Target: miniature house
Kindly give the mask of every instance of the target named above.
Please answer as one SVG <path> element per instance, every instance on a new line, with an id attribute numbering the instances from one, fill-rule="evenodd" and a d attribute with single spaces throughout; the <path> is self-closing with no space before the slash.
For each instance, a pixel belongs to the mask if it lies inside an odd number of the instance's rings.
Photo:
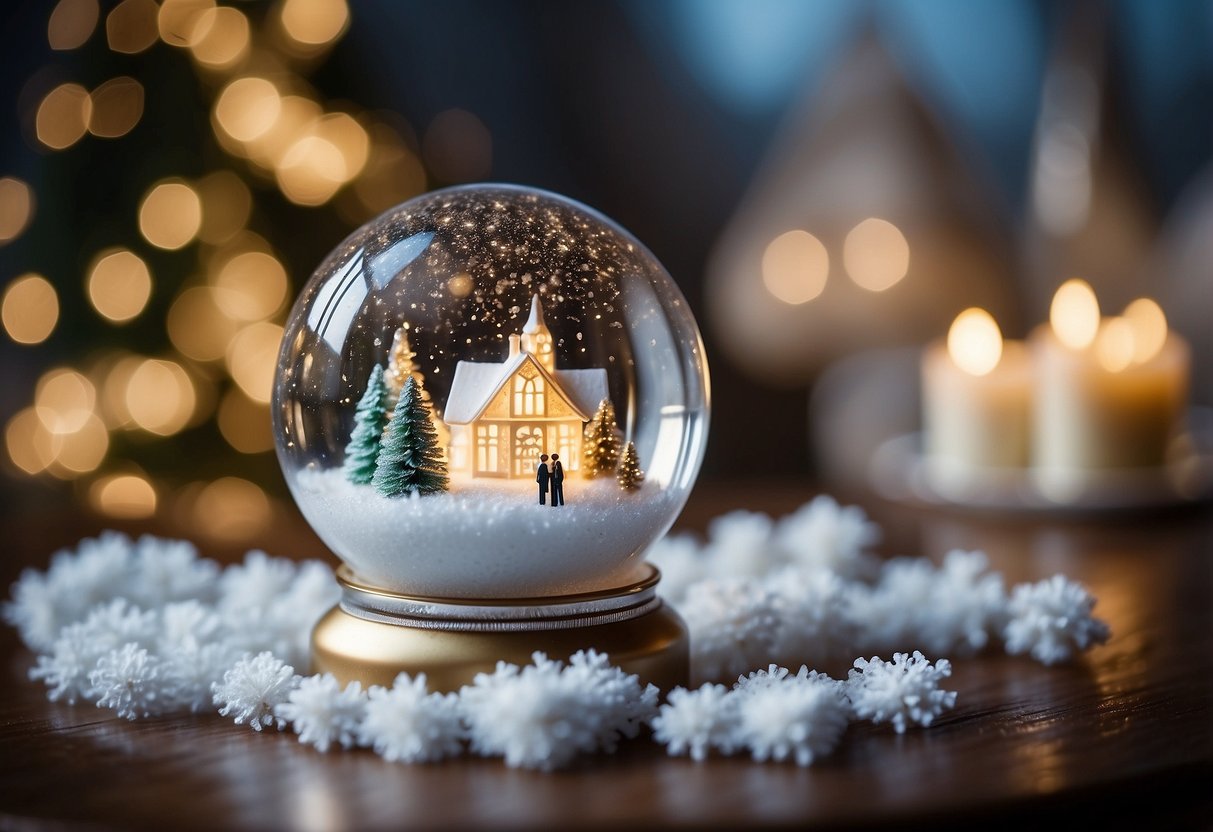
<path id="1" fill-rule="evenodd" d="M 461 361 L 457 364 L 444 418 L 451 431 L 450 471 L 478 477 L 533 478 L 541 454 L 559 454 L 566 473 L 576 472 L 580 467 L 583 428 L 601 401 L 608 397 L 607 376 L 604 369 L 556 370 L 553 338 L 544 321 L 540 298 L 535 294 L 522 335 L 512 334 L 509 339 L 509 353 L 504 363 Z"/>

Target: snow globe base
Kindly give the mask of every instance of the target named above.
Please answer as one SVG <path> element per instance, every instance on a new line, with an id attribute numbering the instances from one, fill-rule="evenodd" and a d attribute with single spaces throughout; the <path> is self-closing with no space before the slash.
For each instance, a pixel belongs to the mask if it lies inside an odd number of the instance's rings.
<path id="1" fill-rule="evenodd" d="M 646 563 L 643 579 L 599 592 L 545 598 L 476 600 L 408 596 L 367 584 L 345 566 L 337 571 L 343 599 L 317 623 L 312 635 L 312 672 L 330 672 L 343 684 L 356 680 L 368 685 L 391 686 L 398 673 L 425 673 L 431 690 L 454 691 L 472 682 L 477 673 L 494 671 L 498 660 L 525 666 L 536 650 L 563 661 L 578 650 L 593 649 L 609 655 L 613 664 L 664 690 L 689 683 L 689 641 L 686 627 L 677 613 L 656 595 L 659 571 Z"/>

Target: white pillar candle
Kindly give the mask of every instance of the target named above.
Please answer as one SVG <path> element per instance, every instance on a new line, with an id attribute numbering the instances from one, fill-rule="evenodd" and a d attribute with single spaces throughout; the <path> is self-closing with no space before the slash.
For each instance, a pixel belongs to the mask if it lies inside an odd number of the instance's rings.
<path id="1" fill-rule="evenodd" d="M 923 397 L 924 451 L 933 486 L 962 486 L 997 469 L 1022 469 L 1028 462 L 1032 380 L 1028 352 L 1022 342 L 1004 341 L 995 320 L 982 309 L 967 309 L 956 318 L 945 341 L 928 346 L 921 365 Z"/>
<path id="2" fill-rule="evenodd" d="M 1186 402 L 1190 360 L 1189 346 L 1178 334 L 1168 332 L 1164 315 L 1155 302 L 1143 298 L 1129 305 L 1123 316 L 1100 320 L 1093 293 L 1075 292 L 1062 296 L 1067 287 L 1082 281 L 1069 281 L 1056 295 L 1049 327 L 1039 327 L 1030 340 L 1039 384 L 1034 411 L 1032 462 L 1039 485 L 1047 493 L 1062 493 L 1081 488 L 1091 476 L 1114 469 L 1141 469 L 1161 466 L 1166 463 L 1167 448 L 1181 426 Z"/>

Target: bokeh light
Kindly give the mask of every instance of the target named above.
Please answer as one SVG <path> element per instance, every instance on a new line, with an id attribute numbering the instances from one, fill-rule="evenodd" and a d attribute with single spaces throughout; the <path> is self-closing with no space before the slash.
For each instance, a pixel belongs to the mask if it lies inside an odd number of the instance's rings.
<path id="1" fill-rule="evenodd" d="M 218 425 L 221 433 L 230 446 L 241 453 L 250 454 L 267 452 L 273 449 L 273 442 L 270 415 L 265 403 L 253 401 L 238 389 L 232 389 L 225 394 L 219 406 L 217 415 Z"/>
<path id="2" fill-rule="evenodd" d="M 231 341 L 227 348 L 225 358 L 228 371 L 241 390 L 255 402 L 268 403 L 271 399 L 273 379 L 277 361 L 277 356 L 283 332 L 283 327 L 267 322 L 261 322 L 242 328 Z"/>
<path id="3" fill-rule="evenodd" d="M 106 27 L 107 41 L 111 50 L 125 54 L 137 54 L 149 48 L 157 41 L 158 35 L 157 17 L 159 12 L 159 7 L 155 0 L 124 0 L 111 10 L 106 19 Z"/>
<path id="4" fill-rule="evenodd" d="M 1161 352 L 1168 336 L 1168 327 L 1165 314 L 1156 302 L 1148 298 L 1140 298 L 1127 305 L 1123 316 L 1132 329 L 1134 350 L 1133 363 L 1142 364 L 1151 360 Z"/>
<path id="5" fill-rule="evenodd" d="M 18 237 L 27 227 L 33 216 L 35 203 L 32 192 L 28 185 L 21 180 L 13 177 L 2 177 L 0 181 L 0 246 Z"/>
<path id="6" fill-rule="evenodd" d="M 1090 346 L 1097 336 L 1100 324 L 1100 313 L 1097 299 L 1091 286 L 1081 279 L 1076 278 L 1067 281 L 1056 291 L 1050 309 L 1050 324 L 1057 338 L 1066 346 L 1074 350 L 1083 350 Z"/>
<path id="7" fill-rule="evenodd" d="M 892 223 L 879 218 L 871 217 L 857 224 L 847 235 L 844 242 L 843 261 L 846 272 L 858 286 L 873 292 L 885 291 L 900 282 L 908 272 L 910 260 L 909 244 L 900 230 Z"/>
<path id="8" fill-rule="evenodd" d="M 92 101 L 86 89 L 78 84 L 66 83 L 56 87 L 47 94 L 38 107 L 35 118 L 35 130 L 38 140 L 49 148 L 59 150 L 69 147 L 85 135 L 91 117 Z"/>
<path id="9" fill-rule="evenodd" d="M 7 334 L 14 341 L 21 344 L 37 344 L 46 340 L 54 330 L 59 318 L 59 304 L 57 295 L 52 285 L 42 276 L 32 273 L 18 277 L 6 288 L 0 306 L 0 318 Z"/>
<path id="10" fill-rule="evenodd" d="M 953 362 L 964 371 L 975 376 L 988 375 L 1000 362 L 1003 349 L 1003 339 L 997 323 L 987 311 L 977 308 L 969 308 L 959 314 L 949 329 L 947 336 L 947 351 Z"/>
<path id="11" fill-rule="evenodd" d="M 82 46 L 92 34 L 98 22 L 100 11 L 98 0 L 61 0 L 55 6 L 49 17 L 47 31 L 49 46 L 55 50 L 71 50 Z"/>
<path id="12" fill-rule="evenodd" d="M 774 297 L 787 304 L 797 305 L 809 302 L 820 295 L 825 288 L 829 272 L 829 256 L 825 247 L 814 235 L 802 230 L 791 230 L 778 235 L 768 245 L 763 254 L 761 272 L 763 284 Z"/>
<path id="13" fill-rule="evenodd" d="M 230 318 L 245 322 L 261 320 L 269 317 L 281 308 L 286 300 L 289 285 L 284 267 L 273 255 L 261 251 L 250 251 L 237 254 L 225 260 L 213 276 L 214 298 L 220 309 Z"/>
<path id="14" fill-rule="evenodd" d="M 95 471 L 104 459 L 109 447 L 109 436 L 104 424 L 96 414 L 90 412 L 79 429 L 68 433 L 59 434 L 62 438 L 62 444 L 49 469 L 51 473 L 62 478 L 72 478 Z"/>
<path id="15" fill-rule="evenodd" d="M 92 92 L 88 129 L 93 135 L 104 138 L 119 138 L 135 127 L 142 115 L 144 104 L 144 88 L 135 78 L 122 76 L 106 82 Z"/>
<path id="16" fill-rule="evenodd" d="M 200 230 L 202 215 L 201 201 L 197 193 L 190 185 L 179 179 L 159 181 L 144 197 L 139 210 L 139 223 L 140 231 L 148 242 L 157 247 L 172 250 L 179 249 L 192 241 Z"/>
<path id="17" fill-rule="evenodd" d="M 297 44 L 307 47 L 323 46 L 332 43 L 343 33 L 349 22 L 349 11 L 346 0 L 285 0 L 281 6 L 280 19 L 286 35 Z"/>
<path id="18" fill-rule="evenodd" d="M 170 308 L 167 320 L 168 333 L 173 346 L 187 357 L 199 362 L 216 361 L 224 358 L 228 345 L 238 329 L 237 323 L 224 314 L 217 302 L 215 291 L 209 287 L 191 287 L 180 294 Z"/>
<path id="19" fill-rule="evenodd" d="M 100 477 L 89 486 L 88 496 L 90 505 L 99 513 L 117 519 L 144 519 L 155 515 L 158 500 L 156 490 L 150 481 L 142 475 L 131 473 L 120 473 Z"/>
<path id="20" fill-rule="evenodd" d="M 126 322 L 138 316 L 146 306 L 152 292 L 152 280 L 146 262 L 129 250 L 117 248 L 104 251 L 94 261 L 87 279 L 87 291 L 90 302 L 99 314 L 112 322 Z"/>
<path id="21" fill-rule="evenodd" d="M 196 401 L 196 393 L 190 377 L 180 365 L 172 361 L 156 359 L 144 359 L 130 376 L 126 387 L 125 404 L 133 422 L 141 428 L 151 433 L 161 435 L 171 435 L 183 429 L 189 422 L 194 412 Z"/>
<path id="22" fill-rule="evenodd" d="M 250 142 L 263 135 L 273 127 L 281 112 L 282 101 L 277 89 L 270 81 L 259 77 L 244 77 L 232 81 L 220 93 L 214 106 L 214 120 L 218 128 L 225 134 L 238 142 Z"/>
<path id="23" fill-rule="evenodd" d="M 216 539 L 228 541 L 239 541 L 251 538 L 264 531 L 272 520 L 272 507 L 266 494 L 260 487 L 247 480 L 235 477 L 223 477 L 200 487 L 192 497 L 190 514 L 193 526 L 198 533 Z"/>
<path id="24" fill-rule="evenodd" d="M 46 429 L 55 434 L 67 434 L 81 430 L 95 411 L 97 397 L 95 388 L 91 381 L 78 372 L 69 368 L 55 368 L 42 375 L 35 388 L 34 409 Z"/>
<path id="25" fill-rule="evenodd" d="M 1109 372 L 1120 372 L 1128 368 L 1133 362 L 1135 350 L 1133 325 L 1124 317 L 1112 317 L 1105 320 L 1100 327 L 1094 343 L 1095 356 L 1101 366 Z"/>
<path id="26" fill-rule="evenodd" d="M 244 228 L 248 221 L 252 210 L 252 196 L 247 186 L 239 176 L 232 171 L 222 170 L 205 176 L 195 184 L 202 204 L 202 220 L 198 235 L 202 241 L 214 245 L 223 244 Z"/>
<path id="27" fill-rule="evenodd" d="M 205 10 L 196 17 L 188 39 L 191 53 L 199 63 L 213 69 L 226 69 L 235 65 L 248 53 L 250 44 L 250 29 L 247 17 L 239 10 L 230 6 L 222 6 Z"/>
<path id="28" fill-rule="evenodd" d="M 215 0 L 163 0 L 158 13 L 157 23 L 160 36 L 165 43 L 180 47 L 188 47 L 202 17 L 215 8 Z"/>
<path id="29" fill-rule="evenodd" d="M 5 432 L 6 448 L 10 459 L 17 468 L 28 474 L 37 474 L 47 469 L 54 461 L 63 445 L 63 436 L 50 432 L 32 407 L 18 411 L 7 424 Z"/>

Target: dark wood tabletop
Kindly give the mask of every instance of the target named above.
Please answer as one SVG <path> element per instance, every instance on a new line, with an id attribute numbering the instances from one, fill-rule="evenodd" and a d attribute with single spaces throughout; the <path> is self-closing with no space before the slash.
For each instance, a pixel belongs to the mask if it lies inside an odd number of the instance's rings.
<path id="1" fill-rule="evenodd" d="M 809 769 L 728 758 L 699 763 L 672 757 L 644 738 L 609 756 L 588 758 L 569 771 L 547 774 L 509 769 L 499 760 L 470 758 L 434 765 L 389 764 L 368 751 L 317 753 L 288 734 L 256 734 L 216 716 L 169 717 L 128 723 L 93 707 L 48 703 L 42 687 L 25 678 L 33 659 L 9 628 L 0 628 L 0 830 L 51 827 L 256 829 L 694 827 L 783 826 L 852 827 L 923 826 L 1016 828 L 1041 824 L 1044 813 L 1089 827 L 1206 828 L 1213 824 L 1213 514 L 1207 506 L 1161 514 L 1070 517 L 952 514 L 871 502 L 866 505 L 886 531 L 883 553 L 940 556 L 950 548 L 984 548 L 1011 582 L 1064 573 L 1087 584 L 1099 598 L 1098 612 L 1112 626 L 1112 640 L 1074 664 L 1051 668 L 994 653 L 954 662 L 958 706 L 931 728 L 899 736 L 884 727 L 852 725 L 837 753 Z M 45 567 L 50 552 L 106 525 L 86 516 L 51 512 L 7 519 L 0 577 L 6 587 L 24 566 Z M 813 495 L 808 485 L 709 483 L 698 486 L 680 524 L 698 530 L 714 515 L 738 506 L 783 514 Z M 323 547 L 300 522 L 284 522 L 259 543 L 274 555 L 321 556 Z M 205 547 L 207 554 L 230 559 L 238 553 Z"/>

